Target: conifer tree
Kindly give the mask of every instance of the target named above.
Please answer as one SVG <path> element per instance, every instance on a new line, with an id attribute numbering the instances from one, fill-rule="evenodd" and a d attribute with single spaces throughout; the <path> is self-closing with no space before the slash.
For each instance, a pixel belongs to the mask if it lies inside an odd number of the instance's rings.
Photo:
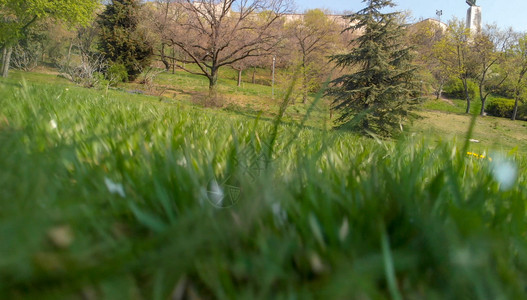
<path id="1" fill-rule="evenodd" d="M 150 62 L 150 58 L 153 53 L 153 48 L 147 40 L 145 32 L 138 30 L 139 18 L 139 12 L 141 5 L 139 0 L 112 0 L 100 17 L 98 22 L 101 28 L 99 48 L 103 55 L 112 64 L 121 64 L 125 66 L 130 80 L 134 80 Z"/>
<path id="2" fill-rule="evenodd" d="M 418 85 L 415 80 L 416 76 L 416 69 L 412 64 L 411 49 L 406 46 L 404 36 L 406 32 L 399 13 L 382 13 L 384 9 L 396 6 L 391 0 L 362 0 L 368 5 L 363 9 L 346 17 L 350 20 L 350 26 L 346 29 L 358 34 L 357 38 L 351 42 L 352 49 L 349 53 L 331 56 L 337 67 L 352 71 L 332 81 L 332 85 L 328 90 L 327 94 L 333 97 L 332 108 L 341 114 L 335 122 L 338 127 L 352 129 L 363 134 L 372 133 L 385 137 L 392 136 L 409 116 L 412 104 L 417 103 Z"/>

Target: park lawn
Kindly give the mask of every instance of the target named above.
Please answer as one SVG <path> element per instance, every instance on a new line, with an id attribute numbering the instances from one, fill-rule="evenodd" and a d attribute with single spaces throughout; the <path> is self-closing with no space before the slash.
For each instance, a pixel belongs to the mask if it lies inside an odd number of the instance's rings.
<path id="1" fill-rule="evenodd" d="M 478 116 L 482 104 L 478 101 L 473 101 L 471 110 L 472 115 L 465 114 L 466 104 L 464 100 L 455 99 L 446 101 L 433 99 L 425 102 L 418 114 L 421 118 L 416 120 L 412 123 L 410 131 L 422 135 L 430 136 L 437 140 L 445 140 L 456 139 L 458 144 L 463 143 L 465 136 L 473 115 L 476 114 L 476 124 L 471 138 L 478 141 L 471 143 L 471 149 L 478 152 L 507 151 L 518 151 L 526 156 L 527 152 L 527 122 L 519 120 L 513 121 L 507 118 L 502 118 L 490 116 Z"/>
<path id="2" fill-rule="evenodd" d="M 136 98 L 154 102 L 159 102 L 171 105 L 197 106 L 217 111 L 216 105 L 228 112 L 254 119 L 271 120 L 276 117 L 285 91 L 277 86 L 275 98 L 271 97 L 271 87 L 262 85 L 243 82 L 241 87 L 236 86 L 236 72 L 229 68 L 221 69 L 224 78 L 220 78 L 218 85 L 219 102 L 211 104 L 206 100 L 208 93 L 208 81 L 205 77 L 181 71 L 160 73 L 155 79 L 154 84 L 150 86 L 134 83 L 120 84 L 117 90 L 111 89 L 106 92 L 117 98 L 127 99 L 131 93 L 122 91 L 144 91 L 144 95 L 138 94 Z M 422 118 L 413 121 L 410 127 L 410 132 L 430 136 L 435 140 L 449 140 L 455 138 L 460 145 L 463 141 L 471 117 L 465 114 L 466 101 L 460 99 L 442 100 L 437 100 L 430 98 L 421 105 L 419 114 Z M 485 152 L 496 150 L 510 151 L 514 149 L 523 153 L 527 153 L 527 122 L 521 121 L 511 121 L 507 119 L 488 116 L 483 118 L 478 117 L 473 137 L 481 143 L 472 143 L 471 147 L 474 151 Z M 312 104 L 316 97 L 311 96 L 306 104 L 300 103 L 300 95 L 292 94 L 296 101 L 287 108 L 283 121 L 293 123 L 301 123 L 309 110 L 309 117 L 304 124 L 312 128 L 327 129 L 333 125 L 329 119 L 328 102 L 324 99 L 319 100 Z M 45 85 L 50 84 L 77 89 L 81 89 L 65 79 L 57 76 L 52 72 L 21 72 L 16 70 L 11 72 L 11 82 L 17 82 L 23 78 L 35 84 Z M 480 101 L 472 101 L 471 113 L 478 113 L 481 106 Z M 94 95 L 100 93 L 95 89 L 90 93 Z M 260 75 L 267 70 L 257 69 Z"/>
<path id="3" fill-rule="evenodd" d="M 275 85 L 273 98 L 273 90 L 271 86 L 244 82 L 238 88 L 236 78 L 237 74 L 230 68 L 222 68 L 220 72 L 217 89 L 219 99 L 217 103 L 209 104 L 204 99 L 208 97 L 208 79 L 202 76 L 192 74 L 182 71 L 176 71 L 174 75 L 170 72 L 165 72 L 158 75 L 155 80 L 156 90 L 165 97 L 206 106 L 219 106 L 235 112 L 254 117 L 273 118 L 277 112 L 288 87 L 288 83 Z M 311 94 L 307 104 L 302 104 L 299 93 L 293 92 L 292 97 L 292 102 L 286 111 L 286 121 L 298 122 L 302 120 L 307 111 L 311 110 L 311 118 L 306 122 L 311 127 L 330 127 L 328 101 L 318 101 L 315 106 L 311 106 L 316 96 Z M 261 73 L 269 70 L 258 69 L 259 78 L 264 78 Z"/>
<path id="4" fill-rule="evenodd" d="M 150 96 L 149 101 L 158 101 L 162 103 L 204 107 L 214 109 L 221 109 L 249 117 L 270 120 L 276 117 L 286 91 L 285 84 L 276 87 L 274 99 L 272 95 L 272 88 L 269 86 L 244 82 L 239 88 L 235 79 L 221 78 L 218 81 L 218 100 L 213 102 L 208 101 L 209 90 L 207 77 L 193 74 L 182 71 L 176 71 L 174 75 L 170 72 L 159 73 L 155 78 L 153 84 L 140 84 L 136 82 L 119 84 L 115 89 L 110 87 L 106 93 L 125 98 L 132 93 L 146 96 Z M 321 100 L 315 101 L 315 95 L 310 95 L 306 104 L 302 104 L 298 93 L 292 93 L 293 103 L 287 107 L 283 121 L 294 123 L 301 123 L 309 110 L 309 117 L 303 124 L 316 128 L 331 128 L 327 101 Z M 79 88 L 64 78 L 58 76 L 53 70 L 45 69 L 38 72 L 24 72 L 13 70 L 10 74 L 11 78 L 7 82 L 14 83 L 24 79 L 35 84 L 50 84 L 62 86 Z M 230 68 L 221 69 L 222 74 L 236 76 Z M 265 70 L 257 69 L 260 77 Z M 105 86 L 95 90 L 106 91 Z"/>
<path id="5" fill-rule="evenodd" d="M 424 109 L 441 111 L 461 114 L 465 113 L 466 109 L 466 101 L 459 99 L 440 99 L 436 100 L 435 97 L 427 98 L 427 99 L 422 106 Z M 481 106 L 481 102 L 478 100 L 471 102 L 471 113 L 479 113 Z"/>
<path id="6" fill-rule="evenodd" d="M 524 234 L 527 191 L 524 154 L 503 152 L 492 161 L 466 155 L 465 150 L 446 138 L 407 135 L 398 140 L 386 141 L 358 137 L 350 133 L 298 126 L 212 108 L 162 101 L 158 97 L 117 90 L 83 89 L 75 86 L 42 83 L 38 76 L 20 83 L 16 77 L 0 81 L 0 299 L 175 299 L 182 293 L 200 298 L 237 299 L 360 299 L 409 299 L 524 298 L 527 279 L 527 241 Z M 503 170 L 515 175 L 502 177 Z"/>
<path id="7" fill-rule="evenodd" d="M 15 70 L 10 70 L 9 75 L 9 80 L 3 80 L 4 83 L 20 83 L 24 79 L 32 83 L 39 84 L 50 84 L 60 86 L 75 86 L 75 84 L 65 78 L 58 76 L 54 73 L 47 69 L 36 72 L 38 71 L 32 72 L 26 72 Z"/>

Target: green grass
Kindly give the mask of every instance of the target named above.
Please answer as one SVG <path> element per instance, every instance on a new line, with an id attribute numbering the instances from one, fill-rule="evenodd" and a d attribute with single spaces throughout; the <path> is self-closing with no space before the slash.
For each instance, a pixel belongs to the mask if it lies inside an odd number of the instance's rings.
<path id="1" fill-rule="evenodd" d="M 177 299 L 180 290 L 188 297 L 231 299 L 387 299 L 399 293 L 405 299 L 524 299 L 527 282 L 527 242 L 525 238 L 526 158 L 518 153 L 496 152 L 492 161 L 465 155 L 467 150 L 446 138 L 439 140 L 408 136 L 392 143 L 361 138 L 348 133 L 298 127 L 217 110 L 159 102 L 158 98 L 121 92 L 89 90 L 68 86 L 19 83 L 16 77 L 0 83 L 0 288 L 1 299 Z M 502 168 L 519 170 L 511 183 L 497 175 Z M 218 182 L 226 198 L 220 204 L 210 191 L 217 192 L 214 182 Z"/>
<path id="2" fill-rule="evenodd" d="M 221 68 L 217 87 L 219 102 L 212 106 L 254 118 L 271 119 L 275 117 L 287 89 L 287 84 L 276 84 L 274 92 L 276 97 L 272 97 L 273 92 L 271 86 L 243 82 L 238 88 L 236 79 L 237 73 L 230 68 Z M 160 73 L 154 80 L 154 91 L 150 94 L 161 95 L 170 102 L 182 102 L 188 104 L 195 104 L 206 107 L 209 90 L 208 79 L 204 76 L 192 74 L 182 71 L 176 71 L 174 75 L 170 72 Z M 314 108 L 311 115 L 306 124 L 311 127 L 320 128 L 326 128 L 330 127 L 328 102 L 320 100 L 315 107 L 311 105 L 315 100 L 315 95 L 310 95 L 307 104 L 302 104 L 300 99 L 301 95 L 295 90 L 292 96 L 296 100 L 287 109 L 283 121 L 288 122 L 300 122 L 310 108 Z M 121 84 L 120 87 L 129 90 L 138 90 L 145 89 L 145 86 L 135 83 Z M 257 77 L 261 79 L 269 75 L 269 70 L 257 69 Z M 196 71 L 194 66 L 188 65 L 190 69 Z"/>
<path id="3" fill-rule="evenodd" d="M 435 101 L 435 97 L 432 101 L 432 99 L 428 100 L 424 103 L 422 107 L 429 110 L 436 110 L 453 113 L 464 114 L 466 111 L 466 100 L 456 99 L 449 99 L 448 101 L 440 99 Z M 471 102 L 471 114 L 479 113 L 481 109 L 481 103 L 479 99 L 478 99 Z"/>
<path id="4" fill-rule="evenodd" d="M 418 113 L 422 118 L 414 121 L 411 127 L 410 131 L 421 135 L 429 136 L 436 140 L 447 140 L 456 139 L 458 146 L 464 142 L 466 132 L 472 116 L 465 114 L 466 104 L 465 100 L 457 100 L 455 99 L 447 101 L 446 100 L 427 100 L 422 106 L 422 110 Z M 523 154 L 527 154 L 527 143 L 525 142 L 527 138 L 527 122 L 521 121 L 512 121 L 507 118 L 502 118 L 489 116 L 481 117 L 478 116 L 473 134 L 472 139 L 479 141 L 471 144 L 472 150 L 479 153 L 497 151 L 507 152 L 512 151 L 517 151 Z M 471 115 L 479 114 L 481 106 L 480 100 L 472 102 L 471 111 Z M 490 96 L 488 101 L 493 98 Z"/>
<path id="5" fill-rule="evenodd" d="M 471 143 L 471 150 L 478 152 L 500 151 L 502 152 L 517 151 L 523 155 L 527 154 L 526 131 L 527 127 L 527 123 L 523 121 L 514 121 L 504 118 L 488 117 L 477 117 L 477 119 L 472 137 L 475 142 Z M 447 140 L 456 139 L 459 145 L 463 143 L 466 135 L 466 129 L 470 123 L 472 116 L 463 114 L 455 114 L 439 111 L 426 111 L 419 113 L 422 119 L 416 120 L 412 126 L 411 131 L 421 135 L 426 135 L 438 140 Z"/>
<path id="6" fill-rule="evenodd" d="M 73 84 L 68 80 L 62 77 L 57 76 L 54 72 L 24 72 L 15 70 L 11 70 L 9 73 L 10 80 L 6 83 L 16 83 L 20 82 L 23 78 L 29 81 L 38 83 L 43 84 L 52 84 L 58 86 L 72 86 Z"/>

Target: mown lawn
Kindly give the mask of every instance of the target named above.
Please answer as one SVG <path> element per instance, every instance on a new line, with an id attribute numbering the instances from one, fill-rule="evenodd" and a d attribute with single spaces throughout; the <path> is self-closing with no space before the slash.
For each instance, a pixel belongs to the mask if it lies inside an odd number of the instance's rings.
<path id="1" fill-rule="evenodd" d="M 411 131 L 421 135 L 426 135 L 432 137 L 437 140 L 448 140 L 455 139 L 458 141 L 458 145 L 464 142 L 465 136 L 473 114 L 479 114 L 481 104 L 475 101 L 472 104 L 472 115 L 465 114 L 466 102 L 462 100 L 454 100 L 447 101 L 439 100 L 429 100 L 424 103 L 421 110 L 418 114 L 423 118 L 414 121 L 411 127 Z M 478 152 L 500 151 L 505 152 L 519 152 L 526 156 L 527 152 L 527 122 L 519 120 L 513 121 L 507 118 L 501 118 L 489 116 L 482 117 L 478 116 L 476 120 L 474 131 L 472 137 L 476 142 L 471 143 L 471 149 Z"/>
<path id="2" fill-rule="evenodd" d="M 118 91 L 87 90 L 66 84 L 43 84 L 35 77 L 21 83 L 17 77 L 0 81 L 0 299 L 318 299 L 525 299 L 527 276 L 527 243 L 525 232 L 527 190 L 525 169 L 527 161 L 521 152 L 495 151 L 491 160 L 466 154 L 473 149 L 460 130 L 457 143 L 447 137 L 403 135 L 399 140 L 387 142 L 336 131 L 301 126 L 215 109 L 206 109 L 184 103 L 160 101 L 155 97 Z"/>

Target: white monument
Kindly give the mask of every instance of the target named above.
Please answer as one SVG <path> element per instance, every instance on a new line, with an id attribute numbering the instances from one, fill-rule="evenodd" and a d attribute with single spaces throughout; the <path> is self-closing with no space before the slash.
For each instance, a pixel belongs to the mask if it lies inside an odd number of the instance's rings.
<path id="1" fill-rule="evenodd" d="M 467 12 L 466 26 L 470 29 L 471 34 L 476 34 L 481 32 L 481 7 L 476 5 L 476 0 L 466 0 L 466 3 L 470 6 Z"/>

